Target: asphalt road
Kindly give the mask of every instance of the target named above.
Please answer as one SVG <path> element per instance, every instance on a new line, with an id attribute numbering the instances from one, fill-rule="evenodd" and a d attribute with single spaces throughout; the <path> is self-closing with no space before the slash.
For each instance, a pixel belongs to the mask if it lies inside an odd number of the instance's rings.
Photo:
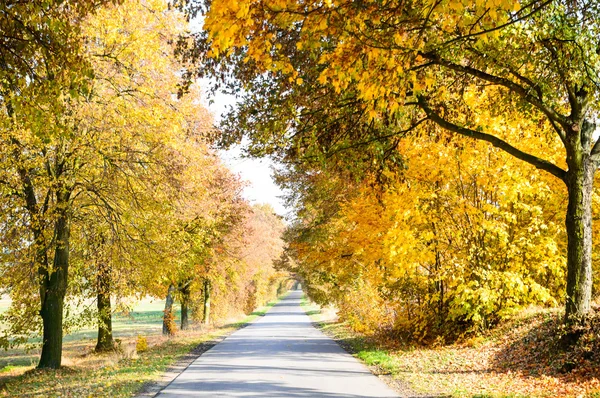
<path id="1" fill-rule="evenodd" d="M 356 359 L 347 353 L 334 341 L 316 329 L 300 306 L 302 291 L 293 291 L 265 315 L 246 327 L 234 333 L 198 358 L 156 397 L 162 398 L 189 397 L 395 397 L 399 396 Z"/>

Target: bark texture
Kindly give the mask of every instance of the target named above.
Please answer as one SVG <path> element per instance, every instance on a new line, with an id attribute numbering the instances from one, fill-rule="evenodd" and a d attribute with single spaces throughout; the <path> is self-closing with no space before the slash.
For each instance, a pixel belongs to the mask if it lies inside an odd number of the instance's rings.
<path id="1" fill-rule="evenodd" d="M 42 266 L 39 267 L 40 281 L 41 315 L 43 323 L 43 338 L 41 355 L 38 368 L 48 368 L 57 369 L 61 367 L 63 334 L 62 330 L 63 316 L 63 306 L 67 285 L 69 258 L 69 221 L 66 214 L 60 214 L 55 224 L 55 236 L 56 242 L 53 265 L 51 268 Z"/>
<path id="2" fill-rule="evenodd" d="M 190 291 L 189 283 L 182 287 L 181 292 L 182 297 L 181 298 L 181 330 L 185 330 L 189 328 L 189 313 Z"/>
<path id="3" fill-rule="evenodd" d="M 174 324 L 173 319 L 172 309 L 174 301 L 173 295 L 175 290 L 175 285 L 171 284 L 168 289 L 165 305 L 163 320 L 163 327 L 162 331 L 163 335 L 172 335 L 174 331 L 173 328 Z"/>
<path id="4" fill-rule="evenodd" d="M 211 285 L 209 280 L 205 278 L 204 285 L 204 299 L 203 324 L 208 325 L 210 322 L 210 311 L 211 289 Z"/>
<path id="5" fill-rule="evenodd" d="M 567 272 L 566 305 L 565 319 L 567 323 L 575 323 L 581 321 L 589 314 L 592 289 L 592 198 L 594 173 L 596 166 L 592 163 L 575 157 L 569 166 L 567 179 L 568 195 L 568 205 L 566 219 L 566 227 L 568 240 L 567 259 Z"/>
<path id="6" fill-rule="evenodd" d="M 100 352 L 113 350 L 114 344 L 112 329 L 112 309 L 110 297 L 111 287 L 111 281 L 110 268 L 106 263 L 101 263 L 98 268 L 97 285 L 98 332 L 97 344 L 94 351 Z"/>

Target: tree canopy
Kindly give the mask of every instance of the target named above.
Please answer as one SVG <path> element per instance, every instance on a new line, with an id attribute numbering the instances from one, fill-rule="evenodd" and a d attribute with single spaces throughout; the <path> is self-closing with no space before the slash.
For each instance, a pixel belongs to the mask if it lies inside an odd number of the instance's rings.
<path id="1" fill-rule="evenodd" d="M 405 136 L 443 136 L 442 131 L 481 140 L 563 181 L 568 202 L 566 216 L 566 320 L 581 319 L 589 313 L 592 288 L 592 179 L 599 164 L 600 146 L 593 134 L 598 111 L 598 36 L 599 7 L 595 1 L 510 1 L 474 2 L 426 1 L 309 2 L 283 1 L 236 2 L 212 1 L 205 3 L 206 18 L 203 33 L 199 34 L 191 56 L 202 55 L 200 73 L 218 77 L 222 85 L 241 96 L 241 104 L 225 122 L 226 144 L 250 137 L 250 154 L 274 154 L 284 161 L 320 165 L 340 175 L 348 172 L 359 179 L 374 174 L 381 183 L 390 172 L 400 174 L 408 162 L 400 144 Z"/>
<path id="2" fill-rule="evenodd" d="M 180 97 L 181 71 L 187 67 L 175 54 L 175 40 L 188 31 L 185 16 L 160 0 L 145 1 L 72 2 L 57 1 L 4 3 L 1 7 L 0 84 L 1 90 L 0 145 L 0 293 L 11 295 L 11 308 L 0 315 L 2 325 L 0 345 L 5 348 L 29 341 L 33 337 L 42 336 L 41 368 L 60 368 L 63 333 L 91 323 L 98 326 L 97 351 L 114 350 L 111 318 L 122 299 L 149 295 L 174 298 L 188 305 L 193 298 L 202 303 L 202 284 L 208 279 L 216 288 L 213 304 L 216 321 L 249 308 L 247 302 L 261 306 L 285 279 L 284 273 L 276 274 L 269 261 L 279 250 L 254 240 L 249 242 L 265 262 L 247 262 L 241 258 L 242 242 L 250 229 L 263 224 L 253 218 L 256 213 L 241 196 L 242 182 L 220 161 L 212 146 L 217 134 L 197 83 L 188 86 L 188 94 Z M 282 230 L 278 218 L 266 231 L 276 241 Z M 192 306 L 190 317 L 198 317 L 199 310 Z M 261 210 L 265 217 L 275 217 L 270 210 Z M 266 281 L 257 281 L 257 274 L 265 275 Z M 263 283 L 257 293 L 253 290 L 258 282 Z M 234 293 L 225 289 L 235 283 Z"/>

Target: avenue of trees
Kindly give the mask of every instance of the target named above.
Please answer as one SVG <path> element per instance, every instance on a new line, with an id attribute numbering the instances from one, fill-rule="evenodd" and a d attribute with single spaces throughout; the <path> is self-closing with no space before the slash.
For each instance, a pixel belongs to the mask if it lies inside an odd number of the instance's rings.
<path id="1" fill-rule="evenodd" d="M 362 332 L 381 332 L 424 341 L 484 330 L 528 305 L 564 306 L 565 324 L 575 327 L 592 316 L 592 302 L 600 282 L 591 265 L 597 259 L 599 198 L 594 190 L 595 173 L 600 163 L 600 141 L 597 124 L 600 108 L 600 4 L 595 0 L 365 0 L 361 1 L 227 0 L 31 0 L 0 3 L 0 293 L 11 296 L 11 308 L 0 315 L 0 347 L 16 346 L 42 336 L 40 368 L 60 368 L 63 333 L 89 323 L 98 326 L 97 351 L 113 350 L 112 317 L 123 298 L 152 296 L 166 299 L 163 332 L 169 335 L 196 322 L 210 323 L 240 312 L 249 312 L 275 295 L 290 272 L 300 279 L 310 297 L 320 304 L 335 303 L 343 319 Z M 282 165 L 276 176 L 296 217 L 287 229 L 269 206 L 251 205 L 240 196 L 244 185 L 220 162 L 215 149 L 245 142 L 250 156 L 270 156 Z M 209 77 L 216 89 L 236 95 L 239 101 L 217 129 L 201 101 L 197 77 Z M 181 303 L 181 325 L 174 325 L 173 303 Z M 190 35 L 190 20 L 203 29 Z"/>
<path id="2" fill-rule="evenodd" d="M 187 328 L 195 320 L 207 323 L 252 310 L 274 296 L 284 276 L 272 268 L 272 260 L 281 254 L 283 223 L 270 207 L 249 204 L 240 196 L 244 185 L 225 167 L 211 147 L 218 136 L 208 112 L 201 104 L 199 87 L 187 84 L 185 95 L 181 95 L 181 75 L 186 66 L 175 54 L 175 41 L 189 30 L 185 17 L 162 0 L 84 1 L 4 1 L 0 6 L 0 238 L 0 294 L 10 295 L 12 307 L 0 315 L 0 347 L 5 348 L 25 343 L 32 337 L 43 337 L 39 368 L 60 368 L 63 333 L 83 325 L 98 325 L 97 351 L 113 350 L 111 316 L 122 298 L 151 296 L 166 299 L 165 333 Z M 170 307 L 175 300 L 182 302 L 181 326 L 174 325 Z"/>
<path id="3" fill-rule="evenodd" d="M 590 316 L 595 277 L 592 270 L 594 240 L 592 221 L 599 202 L 592 186 L 600 160 L 597 126 L 600 87 L 599 66 L 600 5 L 594 0 L 498 0 L 494 1 L 416 0 L 365 1 L 213 0 L 180 4 L 189 14 L 205 13 L 204 29 L 193 42 L 179 42 L 179 50 L 199 66 L 196 73 L 216 79 L 216 87 L 238 95 L 240 102 L 223 123 L 225 146 L 247 139 L 249 155 L 274 157 L 288 167 L 279 174 L 280 183 L 292 192 L 288 201 L 297 211 L 297 220 L 288 233 L 288 249 L 282 265 L 302 276 L 313 300 L 336 303 L 344 316 L 358 328 L 412 333 L 422 338 L 487 327 L 528 304 L 564 305 L 566 323 L 575 324 Z"/>

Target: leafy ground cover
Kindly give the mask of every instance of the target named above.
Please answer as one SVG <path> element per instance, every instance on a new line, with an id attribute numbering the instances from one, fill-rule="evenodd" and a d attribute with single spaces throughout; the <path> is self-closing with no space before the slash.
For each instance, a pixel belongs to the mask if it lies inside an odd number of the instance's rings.
<path id="1" fill-rule="evenodd" d="M 94 354 L 95 336 L 89 337 L 86 331 L 80 331 L 72 335 L 65 345 L 63 353 L 63 368 L 57 371 L 41 370 L 34 369 L 39 355 L 39 350 L 26 351 L 21 349 L 4 352 L 0 356 L 0 396 L 39 397 L 132 397 L 146 385 L 155 381 L 174 363 L 201 344 L 214 340 L 233 332 L 267 311 L 276 302 L 271 302 L 266 306 L 261 308 L 246 317 L 221 326 L 209 328 L 196 328 L 184 332 L 180 331 L 176 336 L 169 338 L 161 336 L 161 320 L 162 312 L 155 310 L 154 306 L 161 304 L 144 303 L 129 314 L 115 317 L 115 335 L 120 341 L 120 349 L 106 354 Z M 136 352 L 136 339 L 141 330 L 148 343 L 148 349 L 143 352 Z"/>
<path id="2" fill-rule="evenodd" d="M 562 312 L 555 309 L 530 309 L 503 323 L 484 336 L 468 338 L 452 344 L 423 347 L 413 346 L 400 346 L 388 339 L 362 335 L 352 331 L 345 323 L 337 321 L 331 309 L 324 311 L 314 304 L 304 301 L 304 307 L 315 322 L 325 333 L 335 338 L 345 348 L 368 365 L 376 367 L 379 372 L 408 383 L 417 392 L 430 395 L 477 398 L 562 397 L 600 397 L 600 319 L 594 318 L 589 324 L 578 331 L 580 338 L 576 343 L 568 344 L 562 325 Z"/>

